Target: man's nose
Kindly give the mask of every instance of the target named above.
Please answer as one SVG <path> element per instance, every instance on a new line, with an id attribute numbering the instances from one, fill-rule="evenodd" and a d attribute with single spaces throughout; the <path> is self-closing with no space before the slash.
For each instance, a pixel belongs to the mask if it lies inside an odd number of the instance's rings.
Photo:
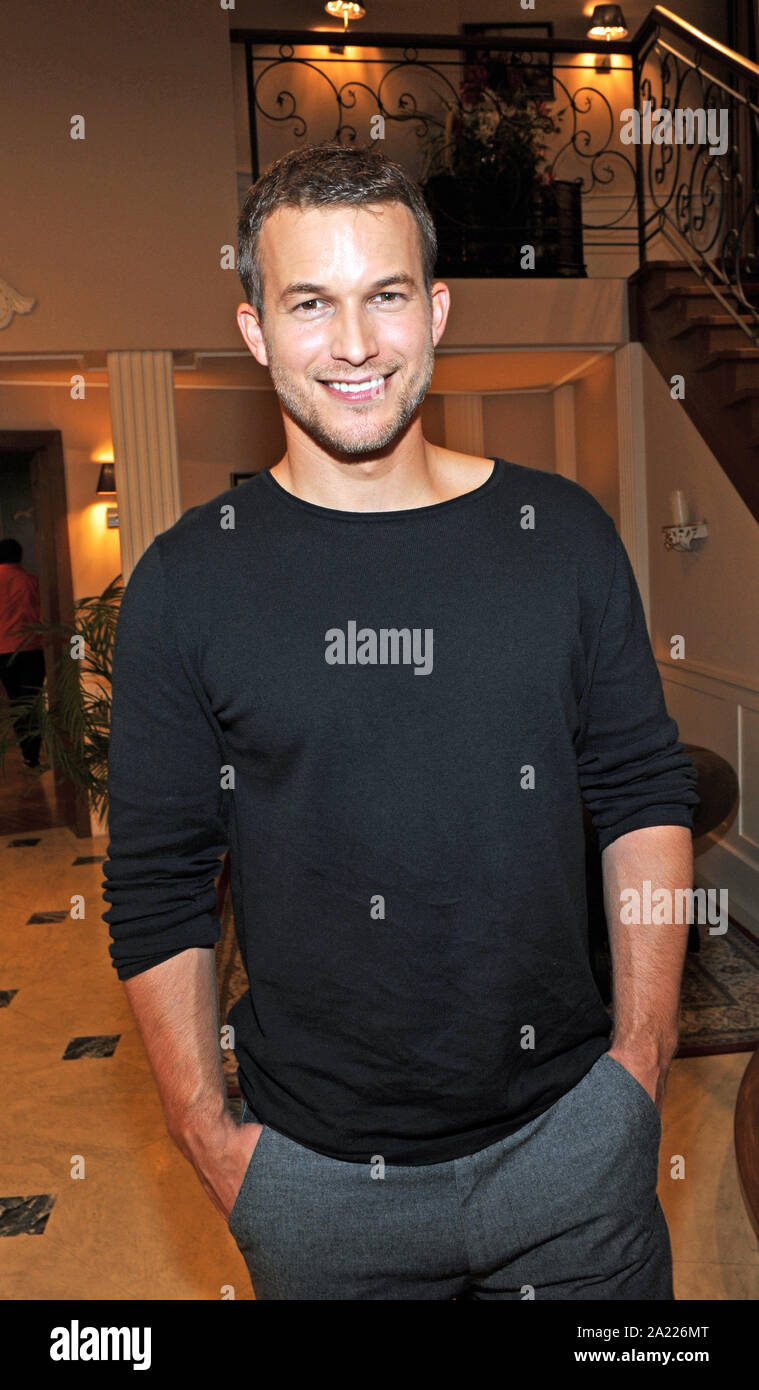
<path id="1" fill-rule="evenodd" d="M 343 308 L 333 321 L 333 332 L 330 347 L 333 358 L 349 361 L 355 365 L 360 365 L 370 358 L 377 355 L 378 349 L 374 328 L 370 318 L 365 309 L 357 308 Z"/>

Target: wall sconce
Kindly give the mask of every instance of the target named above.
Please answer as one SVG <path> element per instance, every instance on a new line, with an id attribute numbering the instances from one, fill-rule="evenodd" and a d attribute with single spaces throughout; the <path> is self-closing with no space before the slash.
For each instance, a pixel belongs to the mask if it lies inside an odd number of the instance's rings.
<path id="1" fill-rule="evenodd" d="M 114 462 L 105 462 L 101 466 L 96 489 L 96 496 L 116 495 Z M 106 529 L 119 528 L 118 507 L 106 507 Z"/>
<path id="2" fill-rule="evenodd" d="M 621 7 L 614 4 L 602 4 L 594 6 L 587 37 L 597 39 L 604 39 L 608 42 L 625 38 L 629 34 Z M 599 55 L 595 64 L 596 73 L 611 72 L 611 55 Z"/>
<path id="3" fill-rule="evenodd" d="M 114 462 L 106 462 L 101 465 L 96 492 L 97 495 L 110 494 L 116 494 Z"/>
<path id="4" fill-rule="evenodd" d="M 344 27 L 347 31 L 350 22 L 365 17 L 365 9 L 358 3 L 354 3 L 350 0 L 328 0 L 324 7 L 326 12 L 334 17 L 341 17 L 344 23 Z"/>
<path id="5" fill-rule="evenodd" d="M 708 532 L 708 524 L 704 522 L 695 523 L 688 521 L 686 501 L 682 490 L 678 489 L 671 493 L 671 503 L 673 519 L 673 524 L 663 527 L 665 549 L 669 550 L 690 551 L 694 540 L 706 539 Z"/>

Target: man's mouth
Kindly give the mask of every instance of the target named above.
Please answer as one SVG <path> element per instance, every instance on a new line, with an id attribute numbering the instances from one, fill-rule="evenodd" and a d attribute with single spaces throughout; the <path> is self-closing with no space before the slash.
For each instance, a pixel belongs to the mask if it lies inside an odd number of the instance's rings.
<path id="1" fill-rule="evenodd" d="M 347 401 L 364 401 L 374 399 L 380 399 L 384 396 L 386 383 L 394 373 L 390 372 L 387 376 L 379 375 L 352 380 L 332 379 L 323 379 L 319 382 L 334 396 Z"/>

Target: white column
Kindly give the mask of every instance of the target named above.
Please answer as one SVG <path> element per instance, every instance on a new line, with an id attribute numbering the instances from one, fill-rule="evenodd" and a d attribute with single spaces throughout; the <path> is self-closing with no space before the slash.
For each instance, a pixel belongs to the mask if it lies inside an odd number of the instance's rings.
<path id="1" fill-rule="evenodd" d="M 480 394 L 445 394 L 443 398 L 445 441 L 448 449 L 480 457 L 484 456 L 484 440 L 482 398 Z"/>
<path id="2" fill-rule="evenodd" d="M 575 417 L 575 388 L 571 382 L 556 387 L 553 391 L 555 454 L 555 472 L 573 481 L 577 481 Z"/>
<path id="3" fill-rule="evenodd" d="M 620 534 L 627 551 L 640 591 L 647 622 L 650 630 L 650 605 L 646 455 L 642 344 L 633 341 L 615 352 L 620 510 Z"/>
<path id="4" fill-rule="evenodd" d="M 181 514 L 173 373 L 173 356 L 170 350 L 110 351 L 107 356 L 118 506 L 122 575 L 126 583 L 139 558 L 156 535 L 173 524 Z"/>

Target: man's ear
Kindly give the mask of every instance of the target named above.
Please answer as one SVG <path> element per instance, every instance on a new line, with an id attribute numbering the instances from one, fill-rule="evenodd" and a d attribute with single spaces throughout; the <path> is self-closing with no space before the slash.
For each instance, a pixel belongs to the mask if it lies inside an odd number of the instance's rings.
<path id="1" fill-rule="evenodd" d="M 244 340 L 250 351 L 257 361 L 264 366 L 268 366 L 268 360 L 259 313 L 249 303 L 243 303 L 238 306 L 236 314 L 237 323 Z"/>
<path id="2" fill-rule="evenodd" d="M 451 298 L 448 286 L 443 281 L 437 281 L 432 286 L 430 291 L 431 307 L 432 335 L 433 345 L 437 345 L 445 329 L 450 308 Z"/>

